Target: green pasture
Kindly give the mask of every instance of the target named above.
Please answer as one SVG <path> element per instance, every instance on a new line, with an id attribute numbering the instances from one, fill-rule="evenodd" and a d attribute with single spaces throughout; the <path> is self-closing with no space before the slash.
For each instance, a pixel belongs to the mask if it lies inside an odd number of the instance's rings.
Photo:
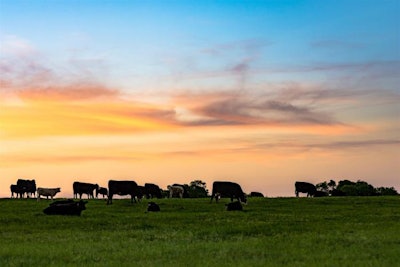
<path id="1" fill-rule="evenodd" d="M 243 211 L 226 212 L 224 204 L 230 200 L 223 198 L 219 204 L 214 203 L 210 204 L 209 199 L 168 199 L 154 200 L 160 205 L 161 213 L 146 213 L 147 200 L 132 205 L 128 199 L 116 199 L 112 205 L 107 206 L 104 200 L 90 200 L 81 216 L 46 216 L 42 211 L 51 201 L 46 199 L 38 202 L 34 199 L 0 199 L 0 266 L 400 266 L 400 197 L 328 197 L 326 198 L 250 198 Z"/>

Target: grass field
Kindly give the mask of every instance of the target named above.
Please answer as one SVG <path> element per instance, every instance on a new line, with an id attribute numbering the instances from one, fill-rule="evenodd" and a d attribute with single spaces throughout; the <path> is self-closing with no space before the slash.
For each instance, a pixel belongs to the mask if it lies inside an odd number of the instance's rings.
<path id="1" fill-rule="evenodd" d="M 162 211 L 158 213 L 146 213 L 147 201 L 137 204 L 132 204 L 126 199 L 115 200 L 112 205 L 107 206 L 104 200 L 90 200 L 81 216 L 47 216 L 42 211 L 51 202 L 44 200 L 38 202 L 33 199 L 0 199 L 0 266 L 203 266 L 400 266 L 400 197 L 351 197 L 333 198 L 250 198 L 243 211 L 228 212 L 223 205 L 230 200 L 222 198 L 221 203 L 209 203 L 209 199 L 166 199 L 156 200 Z"/>

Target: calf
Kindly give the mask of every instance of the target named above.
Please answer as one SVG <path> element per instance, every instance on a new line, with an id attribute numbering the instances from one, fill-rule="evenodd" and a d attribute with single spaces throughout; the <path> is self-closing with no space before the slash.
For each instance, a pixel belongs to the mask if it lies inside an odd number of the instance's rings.
<path id="1" fill-rule="evenodd" d="M 53 198 L 59 191 L 60 193 L 60 188 L 38 188 L 37 191 L 37 201 L 39 201 L 41 195 L 46 196 L 47 200 L 50 195 L 51 199 L 52 201 L 53 199 Z"/>
<path id="2" fill-rule="evenodd" d="M 243 209 L 242 205 L 240 201 L 234 201 L 236 202 L 231 202 L 227 204 L 226 205 L 226 210 L 228 211 L 243 210 Z"/>
<path id="3" fill-rule="evenodd" d="M 17 199 L 19 194 L 20 198 L 22 198 L 24 193 L 23 188 L 19 187 L 21 186 L 15 185 L 14 184 L 10 186 L 11 196 L 11 198 L 14 198 L 14 193 L 16 193 L 16 197 Z"/>
<path id="4" fill-rule="evenodd" d="M 47 208 L 43 210 L 44 213 L 48 215 L 71 215 L 80 216 L 82 211 L 86 209 L 85 205 L 87 201 L 80 200 L 79 202 L 75 202 L 72 200 L 66 200 L 62 201 L 57 201 L 53 203 L 50 204 Z"/>
<path id="5" fill-rule="evenodd" d="M 159 205 L 158 205 L 154 202 L 149 202 L 148 204 L 147 211 L 150 212 L 156 212 L 160 211 L 160 209 Z"/>
<path id="6" fill-rule="evenodd" d="M 104 197 L 108 195 L 108 191 L 107 188 L 101 187 L 100 188 L 96 190 L 96 198 L 98 198 L 98 194 L 101 194 L 103 197 L 104 200 Z"/>

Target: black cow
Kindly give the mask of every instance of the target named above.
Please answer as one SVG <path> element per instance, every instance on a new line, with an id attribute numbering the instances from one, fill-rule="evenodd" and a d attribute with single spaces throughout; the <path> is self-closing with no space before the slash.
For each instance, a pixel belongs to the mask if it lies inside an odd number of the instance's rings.
<path id="1" fill-rule="evenodd" d="M 157 185 L 150 183 L 145 183 L 144 187 L 145 189 L 145 194 L 147 199 L 155 197 L 160 198 L 162 198 L 161 190 L 158 185 Z"/>
<path id="2" fill-rule="evenodd" d="M 130 195 L 131 197 L 131 203 L 136 202 L 136 201 L 135 197 L 139 195 L 138 190 L 138 186 L 136 182 L 134 181 L 123 181 L 109 180 L 108 185 L 108 197 L 107 204 L 112 204 L 112 198 L 114 194 L 121 195 Z"/>
<path id="3" fill-rule="evenodd" d="M 73 184 L 73 188 L 74 198 L 78 198 L 78 194 L 80 199 L 82 198 L 82 194 L 87 194 L 88 198 L 94 198 L 94 190 L 98 190 L 99 187 L 98 184 L 85 183 L 79 182 L 74 182 Z"/>
<path id="4" fill-rule="evenodd" d="M 136 197 L 140 203 L 141 199 L 142 200 L 145 195 L 145 187 L 143 186 L 139 186 L 138 184 L 136 192 Z"/>
<path id="5" fill-rule="evenodd" d="M 225 182 L 217 181 L 213 183 L 213 187 L 211 197 L 211 203 L 214 197 L 215 197 L 217 203 L 219 199 L 221 197 L 230 197 L 232 202 L 235 197 L 238 201 L 240 201 L 246 203 L 247 201 L 246 197 L 239 184 L 231 182 Z"/>
<path id="6" fill-rule="evenodd" d="M 160 211 L 160 209 L 159 205 L 158 205 L 154 202 L 149 202 L 148 204 L 147 211 L 150 212 L 156 212 Z"/>
<path id="7" fill-rule="evenodd" d="M 43 210 L 44 213 L 48 215 L 73 215 L 80 216 L 82 211 L 86 209 L 85 205 L 87 201 L 80 200 L 79 202 L 75 202 L 72 200 L 65 200 L 61 201 L 57 201 L 53 203 L 50 204 L 47 208 Z"/>
<path id="8" fill-rule="evenodd" d="M 31 195 L 35 196 L 37 190 L 35 180 L 30 180 L 18 179 L 17 181 L 17 185 L 22 191 L 22 193 L 20 195 L 21 198 L 24 196 L 22 195 L 26 193 L 28 199 Z"/>
<path id="9" fill-rule="evenodd" d="M 108 191 L 107 188 L 102 187 L 98 187 L 100 188 L 96 189 L 96 198 L 98 198 L 98 196 L 100 193 L 103 197 L 103 198 L 108 195 Z"/>
<path id="10" fill-rule="evenodd" d="M 226 210 L 228 211 L 243 210 L 243 207 L 240 201 L 234 201 L 236 202 L 231 202 L 227 204 L 226 205 Z"/>
<path id="11" fill-rule="evenodd" d="M 307 193 L 307 197 L 312 196 L 314 196 L 316 192 L 317 191 L 315 186 L 313 184 L 306 182 L 297 182 L 299 181 L 295 182 L 295 191 L 296 197 L 299 197 L 299 193 Z"/>
<path id="12" fill-rule="evenodd" d="M 11 198 L 14 198 L 14 193 L 16 194 L 16 198 L 18 198 L 18 195 L 21 199 L 23 196 L 24 192 L 22 188 L 20 186 L 12 184 L 10 187 L 11 194 Z"/>
<path id="13" fill-rule="evenodd" d="M 258 192 L 251 192 L 250 195 L 252 197 L 264 197 L 264 195 L 262 193 Z"/>

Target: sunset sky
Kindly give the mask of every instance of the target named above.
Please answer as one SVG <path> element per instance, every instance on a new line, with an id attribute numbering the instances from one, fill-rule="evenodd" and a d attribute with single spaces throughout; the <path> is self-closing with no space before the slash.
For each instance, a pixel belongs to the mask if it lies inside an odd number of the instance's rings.
<path id="1" fill-rule="evenodd" d="M 205 181 L 210 191 L 214 180 L 227 180 L 240 183 L 245 192 L 259 191 L 268 196 L 294 196 L 294 184 L 296 180 L 316 183 L 331 179 L 363 180 L 375 186 L 393 186 L 400 192 L 400 0 L 286 1 L 41 1 L 0 0 L 0 197 L 9 197 L 9 186 L 19 178 L 34 179 L 39 187 L 62 187 L 60 196 L 71 197 L 73 181 L 94 182 L 106 187 L 109 179 L 135 180 L 138 184 L 155 183 L 164 188 L 171 183 L 188 183 L 196 178 Z"/>

